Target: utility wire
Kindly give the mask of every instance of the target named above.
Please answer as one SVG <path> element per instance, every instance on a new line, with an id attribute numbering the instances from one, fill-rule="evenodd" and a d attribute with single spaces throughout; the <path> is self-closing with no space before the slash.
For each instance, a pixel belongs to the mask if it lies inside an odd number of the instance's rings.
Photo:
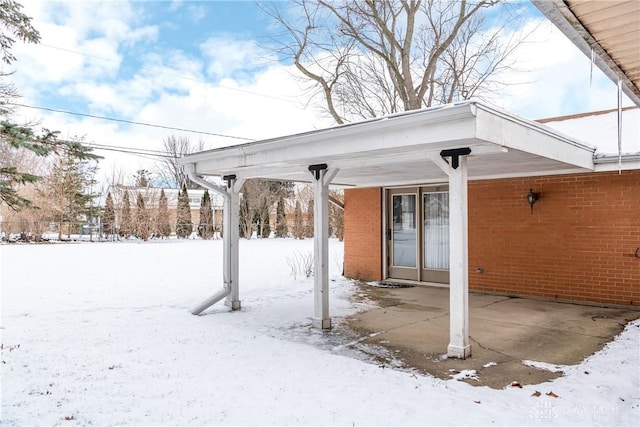
<path id="1" fill-rule="evenodd" d="M 210 132 L 193 130 L 156 124 L 126 120 L 127 119 L 117 119 L 103 116 L 91 115 L 93 114 L 80 113 L 64 110 L 44 107 L 38 106 L 34 106 L 18 103 L 7 102 L 7 104 L 22 107 L 66 114 L 72 115 L 92 118 L 117 122 L 164 129 L 181 131 L 186 132 L 221 137 L 249 141 L 254 141 L 254 139 Z"/>
<path id="2" fill-rule="evenodd" d="M 173 158 L 174 156 L 161 151 L 145 149 L 137 149 L 107 145 L 95 143 L 89 143 L 83 142 L 82 144 L 95 149 L 107 151 L 111 151 L 148 156 L 167 158 Z"/>

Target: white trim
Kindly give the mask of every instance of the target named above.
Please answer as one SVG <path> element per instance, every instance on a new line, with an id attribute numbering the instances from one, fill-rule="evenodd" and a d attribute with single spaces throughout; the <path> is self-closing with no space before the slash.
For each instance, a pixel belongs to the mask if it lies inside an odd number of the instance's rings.
<path id="1" fill-rule="evenodd" d="M 594 171 L 593 154 L 595 149 L 554 131 L 546 126 L 473 101 L 466 101 L 460 103 L 410 112 L 363 122 L 191 154 L 179 159 L 180 164 L 195 163 L 196 172 L 201 175 L 219 175 L 237 174 L 247 178 L 267 178 L 309 182 L 311 177 L 307 170 L 309 164 L 327 163 L 330 170 L 341 169 L 340 176 L 333 180 L 333 185 L 368 187 L 410 185 L 416 181 L 435 182 L 446 179 L 443 160 L 438 157 L 441 150 L 464 146 L 470 147 L 473 153 L 469 159 L 468 179 L 489 178 L 488 174 L 505 178 L 525 174 L 533 176 L 560 171 Z"/>
<path id="2" fill-rule="evenodd" d="M 606 154 L 604 155 L 598 155 L 594 160 L 596 172 L 615 171 L 619 170 L 619 159 L 618 155 L 610 154 Z M 640 153 L 633 154 L 622 154 L 621 170 L 635 170 L 640 169 Z"/>
<path id="3" fill-rule="evenodd" d="M 388 278 L 388 270 L 389 258 L 388 247 L 389 243 L 388 228 L 388 221 L 387 214 L 388 216 L 387 201 L 388 199 L 387 188 L 382 187 L 381 190 L 381 217 L 382 225 L 381 229 L 382 233 L 382 278 L 384 280 Z"/>

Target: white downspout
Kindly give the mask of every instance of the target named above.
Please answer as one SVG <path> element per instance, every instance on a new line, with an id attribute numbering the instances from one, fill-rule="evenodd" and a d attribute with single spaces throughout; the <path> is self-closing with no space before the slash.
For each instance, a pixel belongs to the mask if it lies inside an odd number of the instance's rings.
<path id="1" fill-rule="evenodd" d="M 224 198 L 223 208 L 225 212 L 223 215 L 223 219 L 227 218 L 226 212 L 230 207 L 231 196 L 229 193 L 219 186 L 211 183 L 196 175 L 195 170 L 195 165 L 191 163 L 184 165 L 184 170 L 189 179 L 201 186 L 223 196 Z M 224 285 L 222 289 L 203 302 L 191 310 L 192 314 L 197 315 L 226 297 L 230 295 L 231 291 L 229 280 L 225 276 L 224 281 Z M 229 233 L 228 224 L 224 224 L 223 220 L 223 240 L 228 239 Z M 223 265 L 227 266 L 227 258 L 229 255 L 226 250 L 223 250 Z M 225 249 L 227 245 L 225 244 Z"/>

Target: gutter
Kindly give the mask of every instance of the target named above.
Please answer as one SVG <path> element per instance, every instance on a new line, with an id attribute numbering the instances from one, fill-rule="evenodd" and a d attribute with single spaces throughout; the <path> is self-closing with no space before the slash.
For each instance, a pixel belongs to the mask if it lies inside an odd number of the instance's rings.
<path id="1" fill-rule="evenodd" d="M 219 186 L 211 183 L 196 175 L 194 163 L 188 163 L 183 165 L 186 174 L 192 182 L 194 182 L 204 188 L 212 191 L 223 196 L 224 198 L 224 210 L 228 209 L 231 197 L 228 192 Z M 211 306 L 222 300 L 230 294 L 231 290 L 228 281 L 224 279 L 224 285 L 222 289 L 191 310 L 191 314 L 198 315 Z M 228 238 L 226 231 L 223 236 L 223 239 Z"/>

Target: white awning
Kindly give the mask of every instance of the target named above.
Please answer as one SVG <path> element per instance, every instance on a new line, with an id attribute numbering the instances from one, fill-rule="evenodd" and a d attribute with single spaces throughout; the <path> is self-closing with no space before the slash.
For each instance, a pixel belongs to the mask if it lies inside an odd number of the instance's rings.
<path id="1" fill-rule="evenodd" d="M 179 164 L 194 164 L 196 174 L 217 176 L 234 175 L 240 178 L 266 178 L 308 182 L 312 177 L 308 170 L 309 165 L 322 163 L 341 170 L 332 183 L 338 185 L 366 187 L 438 182 L 447 181 L 447 175 L 432 162 L 439 159 L 441 150 L 468 146 L 472 152 L 468 159 L 468 179 L 474 180 L 594 171 L 594 148 L 563 135 L 544 125 L 512 115 L 472 100 L 459 103 L 413 111 L 371 120 L 314 131 L 190 154 L 180 159 Z"/>

